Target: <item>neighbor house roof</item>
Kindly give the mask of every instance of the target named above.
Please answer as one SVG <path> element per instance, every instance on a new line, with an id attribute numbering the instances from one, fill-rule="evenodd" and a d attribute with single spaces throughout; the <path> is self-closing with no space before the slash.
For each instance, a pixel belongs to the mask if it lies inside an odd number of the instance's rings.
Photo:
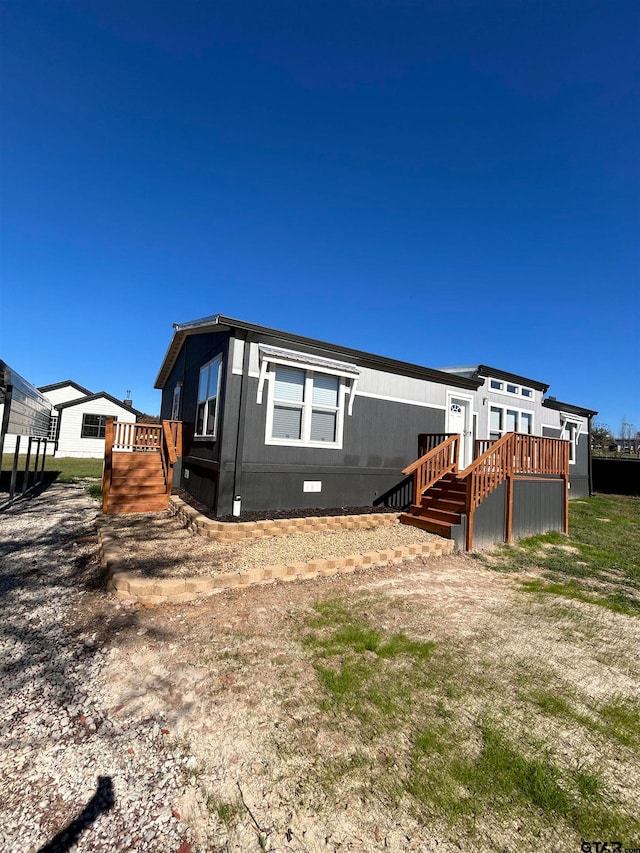
<path id="1" fill-rule="evenodd" d="M 219 315 L 215 315 L 181 324 L 174 324 L 174 334 L 166 353 L 154 385 L 155 388 L 163 389 L 187 336 L 195 334 L 236 329 L 268 336 L 290 343 L 334 351 L 347 356 L 352 360 L 362 361 L 390 371 L 464 388 L 475 389 L 481 384 L 480 380 L 448 374 L 442 371 L 422 366 L 295 334 Z"/>
<path id="2" fill-rule="evenodd" d="M 38 390 L 43 393 L 71 386 L 81 393 L 88 396 L 92 395 L 92 392 L 72 380 L 64 381 L 39 387 Z"/>
<path id="3" fill-rule="evenodd" d="M 58 410 L 62 410 L 71 407 L 93 401 L 99 399 L 106 399 L 127 411 L 133 412 L 137 416 L 143 415 L 144 413 L 130 406 L 126 405 L 123 401 L 119 400 L 106 392 L 102 391 L 87 396 L 74 399 L 63 403 L 57 404 L 54 408 Z"/>

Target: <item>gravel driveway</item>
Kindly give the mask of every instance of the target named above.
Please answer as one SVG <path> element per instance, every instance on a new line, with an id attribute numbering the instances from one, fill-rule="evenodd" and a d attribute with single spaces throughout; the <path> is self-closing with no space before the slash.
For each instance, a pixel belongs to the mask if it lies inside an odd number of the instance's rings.
<path id="1" fill-rule="evenodd" d="M 117 707 L 104 707 L 105 669 L 117 649 L 109 649 L 109 637 L 137 627 L 138 612 L 110 603 L 103 594 L 94 523 L 98 506 L 79 485 L 53 485 L 40 495 L 18 503 L 0 515 L 0 597 L 3 603 L 0 633 L 0 849 L 14 853 L 62 851 L 189 851 L 188 832 L 172 805 L 185 790 L 180 783 L 184 760 L 178 749 L 171 749 L 161 720 L 153 716 L 119 719 Z"/>

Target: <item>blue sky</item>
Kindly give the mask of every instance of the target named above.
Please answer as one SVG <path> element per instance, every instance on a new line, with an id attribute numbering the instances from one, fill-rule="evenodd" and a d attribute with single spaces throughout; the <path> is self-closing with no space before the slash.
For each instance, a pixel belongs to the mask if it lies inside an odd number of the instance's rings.
<path id="1" fill-rule="evenodd" d="M 153 414 L 160 409 L 154 382 L 175 323 L 218 313 L 433 367 L 485 363 L 549 383 L 556 398 L 595 409 L 616 432 L 623 418 L 640 428 L 639 211 L 640 3 L 615 0 L 487 0 L 203 2 L 44 2 L 2 2 L 1 250 L 0 357 L 36 385 L 67 379 L 123 397 L 130 388 L 135 406 Z"/>

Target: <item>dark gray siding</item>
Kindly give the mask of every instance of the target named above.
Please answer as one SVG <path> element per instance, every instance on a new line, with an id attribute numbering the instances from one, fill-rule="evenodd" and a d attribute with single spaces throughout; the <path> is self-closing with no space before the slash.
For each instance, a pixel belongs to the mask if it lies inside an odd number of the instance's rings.
<path id="1" fill-rule="evenodd" d="M 512 539 L 515 540 L 538 534 L 554 531 L 562 531 L 564 522 L 564 481 L 555 479 L 527 480 L 513 478 L 513 496 Z M 507 484 L 503 483 L 475 510 L 473 526 L 473 550 L 488 547 L 505 539 Z"/>
<path id="2" fill-rule="evenodd" d="M 170 375 L 163 389 L 161 409 L 161 418 L 170 419 L 174 389 L 178 381 L 183 382 L 180 418 L 183 422 L 183 458 L 174 472 L 174 484 L 183 488 L 206 506 L 215 508 L 217 498 L 220 461 L 228 440 L 225 421 L 227 384 L 231 369 L 228 356 L 229 346 L 229 333 L 219 332 L 187 337 Z M 193 433 L 196 411 L 200 367 L 216 356 L 221 354 L 223 358 L 218 417 L 218 433 L 216 441 L 193 439 Z"/>
<path id="3" fill-rule="evenodd" d="M 569 499 L 588 497 L 590 495 L 589 482 L 589 435 L 583 431 L 579 437 L 576 449 L 576 459 L 575 463 L 569 466 Z M 543 427 L 543 436 L 551 438 L 559 438 L 562 430 L 551 427 Z"/>
<path id="4" fill-rule="evenodd" d="M 473 537 L 472 546 L 474 550 L 485 548 L 499 542 L 503 542 L 505 538 L 506 502 L 506 483 L 502 483 L 478 506 L 473 515 Z"/>
<path id="5" fill-rule="evenodd" d="M 514 480 L 513 487 L 513 505 L 512 538 L 515 540 L 542 533 L 553 531 L 563 531 L 564 496 L 564 484 L 562 480 L 547 480 Z"/>
<path id="6" fill-rule="evenodd" d="M 401 470 L 417 458 L 418 434 L 422 432 L 439 432 L 444 430 L 445 411 L 364 397 L 356 397 L 351 418 L 345 414 L 343 449 L 331 449 L 275 446 L 265 444 L 266 392 L 261 406 L 256 403 L 257 379 L 249 378 L 242 467 L 241 492 L 243 510 L 371 505 L 375 499 L 402 480 Z M 304 480 L 321 480 L 321 493 L 303 493 Z M 219 514 L 225 513 L 220 495 Z M 240 382 L 240 377 L 234 375 L 232 384 Z"/>

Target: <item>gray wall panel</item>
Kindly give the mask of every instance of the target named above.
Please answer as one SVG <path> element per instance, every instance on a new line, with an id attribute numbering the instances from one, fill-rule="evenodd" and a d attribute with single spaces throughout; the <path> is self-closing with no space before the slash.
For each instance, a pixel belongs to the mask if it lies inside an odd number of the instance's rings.
<path id="1" fill-rule="evenodd" d="M 506 483 L 502 483 L 476 508 L 473 518 L 473 539 L 472 546 L 474 550 L 489 547 L 495 543 L 504 541 L 506 510 Z"/>
<path id="2" fill-rule="evenodd" d="M 513 508 L 512 535 L 514 540 L 552 531 L 562 532 L 563 528 L 564 496 L 564 485 L 562 480 L 515 480 L 513 486 Z"/>

